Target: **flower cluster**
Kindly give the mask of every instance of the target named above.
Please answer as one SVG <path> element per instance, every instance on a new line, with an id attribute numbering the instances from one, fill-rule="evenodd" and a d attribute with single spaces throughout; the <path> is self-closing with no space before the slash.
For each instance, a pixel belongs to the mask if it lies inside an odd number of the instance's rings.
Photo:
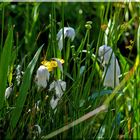
<path id="1" fill-rule="evenodd" d="M 41 63 L 41 65 L 38 69 L 36 74 L 36 78 L 34 79 L 36 79 L 36 83 L 39 88 L 43 87 L 41 88 L 46 88 L 47 86 L 47 82 L 49 81 L 50 73 L 50 72 L 54 70 L 54 68 L 59 67 L 62 72 L 63 70 L 62 65 L 64 62 L 64 60 L 62 59 L 56 58 L 52 58 L 52 59 L 51 61 L 43 60 Z"/>
<path id="2" fill-rule="evenodd" d="M 47 60 L 43 60 L 41 63 L 41 64 L 37 70 L 35 80 L 36 78 L 36 83 L 38 87 L 38 89 L 42 88 L 44 89 L 46 88 L 48 83 L 50 79 L 50 72 L 54 71 L 54 69 L 58 67 L 63 74 L 63 68 L 64 60 L 59 58 L 53 58 L 49 61 Z M 50 104 L 51 108 L 56 111 L 56 108 L 58 103 L 63 95 L 65 90 L 66 90 L 66 82 L 60 79 L 52 82 L 48 87 L 48 92 L 54 92 L 52 98 L 51 96 Z M 65 39 L 67 37 L 72 41 L 74 40 L 75 36 L 75 30 L 71 27 L 64 27 L 63 29 L 61 28 L 57 35 L 58 45 L 60 52 L 63 48 L 63 38 Z M 35 109 L 36 107 L 39 111 L 39 105 L 38 101 L 35 105 Z M 63 32 L 64 30 L 64 34 Z"/>

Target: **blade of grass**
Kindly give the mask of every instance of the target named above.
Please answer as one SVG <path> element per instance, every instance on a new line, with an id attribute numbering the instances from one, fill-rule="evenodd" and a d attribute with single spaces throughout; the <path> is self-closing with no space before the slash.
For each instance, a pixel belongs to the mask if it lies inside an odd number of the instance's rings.
<path id="1" fill-rule="evenodd" d="M 31 84 L 31 80 L 32 74 L 34 69 L 39 56 L 43 46 L 43 44 L 38 50 L 35 55 L 31 62 L 29 64 L 27 68 L 23 77 L 23 80 L 21 86 L 19 90 L 19 96 L 16 102 L 16 107 L 14 111 L 13 110 L 10 122 L 10 126 L 12 129 L 13 130 L 16 126 L 18 122 L 23 108 L 26 98 L 29 89 Z"/>
<path id="2" fill-rule="evenodd" d="M 8 68 L 11 58 L 12 43 L 13 41 L 13 29 L 11 28 L 7 36 L 3 50 L 1 55 L 0 62 L 0 111 L 3 107 L 4 99 L 4 95 L 6 87 L 7 79 Z"/>

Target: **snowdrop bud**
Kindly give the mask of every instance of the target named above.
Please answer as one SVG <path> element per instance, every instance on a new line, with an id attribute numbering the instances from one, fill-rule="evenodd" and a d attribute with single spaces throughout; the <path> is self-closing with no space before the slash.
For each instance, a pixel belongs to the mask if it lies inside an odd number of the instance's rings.
<path id="1" fill-rule="evenodd" d="M 46 88 L 47 84 L 47 81 L 49 81 L 49 78 L 50 74 L 45 66 L 41 65 L 38 69 L 37 71 L 36 78 L 37 81 L 36 82 L 39 88 L 40 87 Z"/>
<path id="2" fill-rule="evenodd" d="M 104 67 L 104 70 L 103 75 L 104 81 L 103 85 L 107 87 L 111 87 L 113 88 L 119 84 L 119 82 L 120 68 L 118 62 L 113 51 L 111 47 L 104 45 L 100 47 L 99 48 L 98 54 Z"/>
<path id="3" fill-rule="evenodd" d="M 5 99 L 8 99 L 13 90 L 12 87 L 8 87 L 7 89 L 6 87 L 5 94 Z"/>
<path id="4" fill-rule="evenodd" d="M 64 39 L 67 37 L 71 39 L 73 41 L 75 37 L 75 30 L 71 27 L 64 27 Z M 58 33 L 57 32 L 57 37 L 59 49 L 61 51 L 63 47 L 63 31 L 62 27 Z"/>
<path id="5" fill-rule="evenodd" d="M 50 102 L 50 105 L 52 109 L 55 109 L 58 103 L 59 99 L 59 98 L 54 99 L 54 96 L 53 96 Z"/>

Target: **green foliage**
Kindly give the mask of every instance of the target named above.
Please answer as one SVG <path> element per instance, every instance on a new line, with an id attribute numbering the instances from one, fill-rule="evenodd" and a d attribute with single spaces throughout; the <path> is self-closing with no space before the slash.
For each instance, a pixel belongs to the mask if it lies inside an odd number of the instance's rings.
<path id="1" fill-rule="evenodd" d="M 23 79 L 21 86 L 19 90 L 19 95 L 15 104 L 15 108 L 12 113 L 10 122 L 10 126 L 13 132 L 13 130 L 14 130 L 19 119 L 24 105 L 28 92 L 29 89 L 31 85 L 31 80 L 33 71 L 37 62 L 39 56 L 42 49 L 42 47 L 40 47 L 36 53 L 34 57 L 27 67 L 27 69 L 26 69 L 24 74 Z"/>
<path id="2" fill-rule="evenodd" d="M 88 2 L 84 3 L 69 2 L 41 3 L 0 3 L 0 18 L 1 16 L 0 26 L 1 34 L 0 45 L 0 138 L 15 139 L 45 139 L 49 138 L 58 139 L 114 139 L 140 138 L 140 121 L 139 117 L 140 85 L 140 35 L 140 28 L 139 21 L 140 9 L 137 3 L 130 3 L 126 2 L 118 3 L 103 2 L 97 3 Z M 121 69 L 120 84 L 113 89 L 109 87 L 104 87 L 102 75 L 104 69 L 98 56 L 98 50 L 100 46 L 105 44 L 111 46 L 118 60 Z M 59 58 L 64 59 L 63 72 L 56 66 L 54 70 L 50 72 L 50 76 L 46 88 L 40 88 L 37 86 L 36 77 L 37 70 L 43 60 L 53 60 L 53 58 Z M 72 42 L 68 37 L 63 38 L 64 47 L 61 52 L 58 48 L 58 40 L 56 39 L 57 33 L 61 28 L 70 26 L 75 29 L 76 36 Z M 51 105 L 52 98 L 57 99 L 56 89 L 49 90 L 52 84 L 55 80 L 56 84 L 60 79 L 66 82 L 66 91 L 59 85 L 59 92 L 63 90 L 63 95 L 59 100 L 54 110 Z M 7 86 L 12 86 L 13 90 L 8 99 L 4 98 L 5 91 Z M 16 82 L 19 75 L 20 83 Z M 20 70 L 17 72 L 17 66 L 20 66 Z M 39 48 L 43 43 L 44 46 Z M 41 131 L 38 128 L 39 124 Z"/>

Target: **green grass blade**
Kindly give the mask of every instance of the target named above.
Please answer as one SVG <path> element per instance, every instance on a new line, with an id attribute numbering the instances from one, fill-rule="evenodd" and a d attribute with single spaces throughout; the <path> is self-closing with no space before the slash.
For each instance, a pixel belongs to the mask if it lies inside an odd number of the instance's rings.
<path id="1" fill-rule="evenodd" d="M 11 58 L 11 53 L 13 38 L 13 29 L 11 28 L 7 36 L 4 47 L 2 51 L 2 52 L 0 60 L 0 109 L 2 109 L 4 101 L 4 95 L 6 87 L 7 79 L 8 68 Z"/>
<path id="2" fill-rule="evenodd" d="M 31 84 L 31 80 L 32 74 L 34 69 L 39 56 L 43 46 L 41 46 L 36 53 L 34 57 L 30 63 L 29 64 L 27 68 L 23 77 L 23 80 L 21 86 L 19 90 L 19 96 L 16 102 L 16 107 L 12 114 L 10 122 L 12 129 L 14 129 L 15 128 L 17 123 L 19 119 L 24 105 L 26 98 L 27 94 Z"/>

